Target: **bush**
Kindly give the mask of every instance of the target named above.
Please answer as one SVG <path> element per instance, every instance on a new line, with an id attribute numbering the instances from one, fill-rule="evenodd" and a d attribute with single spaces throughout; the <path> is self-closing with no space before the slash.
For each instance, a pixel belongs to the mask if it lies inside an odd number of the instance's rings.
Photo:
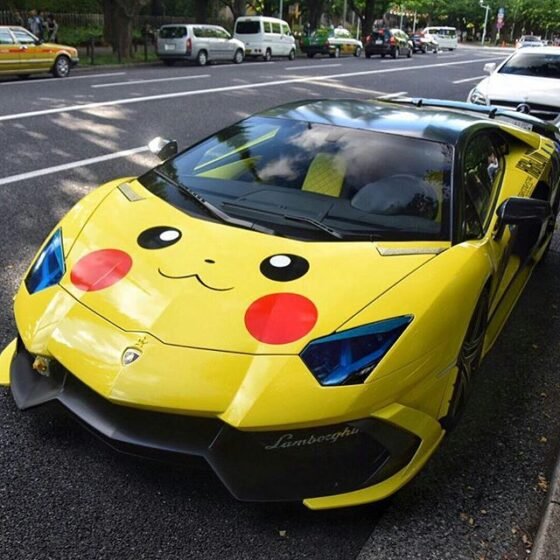
<path id="1" fill-rule="evenodd" d="M 93 36 L 97 45 L 103 40 L 103 30 L 101 26 L 72 27 L 60 26 L 58 34 L 58 43 L 74 46 L 78 46 L 90 43 Z"/>

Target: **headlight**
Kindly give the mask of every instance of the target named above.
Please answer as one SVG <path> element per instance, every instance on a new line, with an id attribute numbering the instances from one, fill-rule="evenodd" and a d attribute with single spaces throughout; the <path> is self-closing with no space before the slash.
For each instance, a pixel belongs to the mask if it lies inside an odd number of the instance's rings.
<path id="1" fill-rule="evenodd" d="M 471 103 L 483 105 L 488 105 L 488 100 L 487 96 L 486 96 L 476 88 L 474 88 L 471 92 L 469 96 L 469 100 Z"/>
<path id="2" fill-rule="evenodd" d="M 386 320 L 344 331 L 315 340 L 308 344 L 300 356 L 305 364 L 321 385 L 330 386 L 356 384 L 363 383 L 413 319 L 412 315 L 407 315 Z"/>
<path id="3" fill-rule="evenodd" d="M 65 268 L 61 229 L 57 229 L 37 257 L 25 280 L 25 284 L 30 294 L 33 294 L 58 283 L 62 278 L 65 272 Z"/>

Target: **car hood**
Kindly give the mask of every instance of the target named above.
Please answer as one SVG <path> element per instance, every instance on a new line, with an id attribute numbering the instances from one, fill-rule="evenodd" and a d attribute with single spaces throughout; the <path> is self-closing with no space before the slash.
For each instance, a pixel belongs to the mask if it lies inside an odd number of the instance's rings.
<path id="1" fill-rule="evenodd" d="M 116 188 L 97 209 L 76 238 L 66 257 L 67 271 L 60 285 L 81 303 L 123 330 L 148 333 L 167 344 L 207 349 L 256 354 L 297 354 L 309 341 L 340 329 L 346 321 L 405 277 L 434 257 L 433 252 L 418 250 L 386 257 L 377 244 L 366 242 L 305 242 L 269 235 L 189 216 L 150 193 L 137 182 L 130 182 L 128 196 Z M 164 248 L 152 249 L 141 246 L 141 233 L 160 227 L 180 231 L 180 239 Z M 292 263 L 298 262 L 297 278 L 283 277 L 276 267 L 271 274 L 271 256 L 285 256 L 275 260 L 285 266 L 286 255 Z"/>
<path id="2" fill-rule="evenodd" d="M 560 80 L 507 74 L 503 74 L 496 72 L 489 77 L 482 81 L 477 87 L 478 90 L 489 98 L 493 102 L 501 101 L 537 103 L 539 104 L 560 107 Z"/>

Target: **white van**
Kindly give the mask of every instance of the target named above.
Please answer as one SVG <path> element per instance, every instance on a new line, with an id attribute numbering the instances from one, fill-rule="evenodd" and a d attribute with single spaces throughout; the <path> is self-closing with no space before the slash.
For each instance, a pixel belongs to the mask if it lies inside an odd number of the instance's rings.
<path id="1" fill-rule="evenodd" d="M 454 50 L 457 46 L 457 35 L 456 28 L 450 27 L 439 26 L 437 27 L 428 27 L 423 30 L 423 32 L 435 37 L 438 43 L 438 49 L 445 49 Z"/>
<path id="2" fill-rule="evenodd" d="M 234 32 L 234 37 L 245 44 L 245 57 L 260 57 L 269 62 L 273 56 L 285 56 L 292 60 L 295 58 L 296 50 L 296 44 L 288 23 L 283 20 L 277 18 L 262 16 L 244 16 L 238 18 L 235 23 Z"/>

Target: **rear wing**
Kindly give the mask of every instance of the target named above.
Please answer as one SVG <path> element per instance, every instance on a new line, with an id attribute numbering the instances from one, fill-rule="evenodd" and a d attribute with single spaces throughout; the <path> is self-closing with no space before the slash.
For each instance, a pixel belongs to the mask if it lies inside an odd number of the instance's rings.
<path id="1" fill-rule="evenodd" d="M 501 108 L 494 106 L 481 105 L 465 102 L 447 100 L 416 98 L 394 97 L 379 97 L 378 101 L 402 104 L 412 105 L 416 107 L 433 107 L 455 109 L 484 116 L 491 119 L 498 119 L 508 124 L 514 125 L 525 130 L 529 130 L 548 138 L 556 142 L 560 142 L 560 129 L 555 124 L 549 123 L 527 114 Z"/>

